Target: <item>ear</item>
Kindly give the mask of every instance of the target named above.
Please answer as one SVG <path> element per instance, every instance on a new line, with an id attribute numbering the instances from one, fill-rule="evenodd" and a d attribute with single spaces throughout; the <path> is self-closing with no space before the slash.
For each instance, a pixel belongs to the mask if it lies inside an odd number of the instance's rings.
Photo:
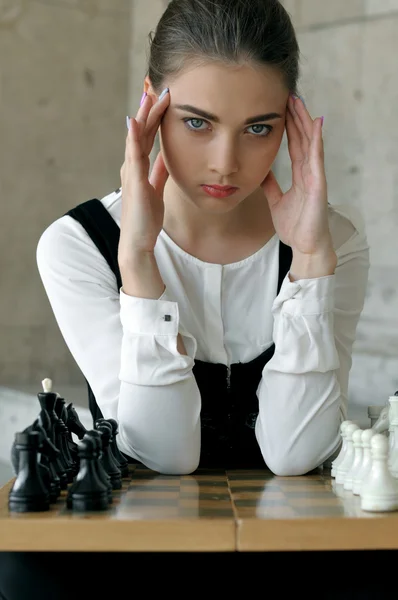
<path id="1" fill-rule="evenodd" d="M 146 76 L 144 80 L 144 92 L 145 92 L 149 95 L 155 95 L 151 82 L 148 76 Z"/>

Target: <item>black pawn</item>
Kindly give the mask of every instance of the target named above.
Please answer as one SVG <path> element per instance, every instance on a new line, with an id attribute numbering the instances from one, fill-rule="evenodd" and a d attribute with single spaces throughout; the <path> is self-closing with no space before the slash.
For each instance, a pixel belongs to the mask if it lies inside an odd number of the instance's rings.
<path id="1" fill-rule="evenodd" d="M 93 438 L 86 436 L 78 443 L 79 465 L 79 471 L 68 493 L 69 498 L 68 505 L 73 511 L 82 512 L 100 511 L 107 510 L 109 505 L 108 498 L 108 491 L 106 486 L 100 479 L 97 472 L 96 463 L 98 459 L 98 453 L 96 449 L 96 444 Z"/>
<path id="2" fill-rule="evenodd" d="M 129 478 L 130 474 L 128 464 L 128 462 L 123 455 L 119 449 L 117 444 L 118 426 L 118 422 L 114 419 L 110 418 L 106 420 L 112 427 L 112 438 L 110 443 L 111 447 L 112 453 L 116 461 L 121 472 L 121 476 L 124 478 Z M 101 422 L 103 420 L 99 418 L 97 422 Z"/>
<path id="3" fill-rule="evenodd" d="M 102 433 L 102 446 L 103 454 L 102 461 L 105 469 L 111 480 L 112 488 L 113 490 L 122 489 L 122 483 L 121 472 L 113 456 L 110 444 L 112 435 L 112 428 L 109 423 L 96 421 L 95 428 Z"/>
<path id="4" fill-rule="evenodd" d="M 18 432 L 15 437 L 16 447 L 19 455 L 18 474 L 9 493 L 8 505 L 10 512 L 43 512 L 49 510 L 50 506 L 50 501 L 49 492 L 45 486 L 40 471 L 38 461 L 38 454 L 40 446 L 40 432 L 32 431 L 30 432 Z"/>

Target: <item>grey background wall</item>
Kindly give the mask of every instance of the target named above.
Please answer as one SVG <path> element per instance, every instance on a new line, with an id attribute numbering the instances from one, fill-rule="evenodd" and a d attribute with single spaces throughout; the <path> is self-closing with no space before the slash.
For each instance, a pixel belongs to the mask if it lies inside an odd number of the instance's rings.
<path id="1" fill-rule="evenodd" d="M 145 74 L 149 35 L 167 4 L 167 0 L 3 0 L 0 4 L 0 191 L 2 210 L 0 246 L 0 385 L 37 393 L 43 377 L 51 377 L 64 396 L 74 393 L 84 404 L 85 392 L 83 379 L 58 330 L 37 271 L 35 253 L 40 233 L 55 219 L 80 202 L 107 194 L 120 185 L 119 172 L 124 157 L 125 115 L 136 113 Z M 325 115 L 325 151 L 331 204 L 353 204 L 363 211 L 371 247 L 371 274 L 366 306 L 359 325 L 350 385 L 350 400 L 354 408 L 383 403 L 398 387 L 398 142 L 398 80 L 396 70 L 398 47 L 398 0 L 284 0 L 296 26 L 302 53 L 301 91 L 313 116 Z M 285 142 L 278 160 L 276 172 L 282 187 L 290 186 L 289 162 Z"/>

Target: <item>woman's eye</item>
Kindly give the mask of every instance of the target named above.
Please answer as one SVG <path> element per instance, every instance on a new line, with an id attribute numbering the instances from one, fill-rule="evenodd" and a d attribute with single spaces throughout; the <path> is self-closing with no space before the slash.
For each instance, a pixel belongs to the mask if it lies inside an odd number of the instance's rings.
<path id="1" fill-rule="evenodd" d="M 208 122 L 202 119 L 191 118 L 189 119 L 184 119 L 184 122 L 190 131 L 206 131 L 202 128 L 199 126 Z M 259 124 L 257 125 L 250 126 L 251 129 L 260 128 L 260 132 L 258 130 L 251 134 L 255 137 L 265 137 L 273 130 L 272 126 L 268 125 L 263 125 Z"/>
<path id="2" fill-rule="evenodd" d="M 183 121 L 187 124 L 190 123 L 194 124 L 192 126 L 188 126 L 188 129 L 193 130 L 199 130 L 199 126 L 197 126 L 198 122 L 200 124 L 206 122 L 202 119 L 194 119 L 190 118 L 192 119 L 186 119 Z"/>
<path id="3" fill-rule="evenodd" d="M 263 128 L 262 131 L 258 132 L 255 132 L 254 136 L 255 135 L 258 137 L 265 137 L 272 131 L 272 127 L 268 125 L 264 125 L 258 124 L 259 125 L 254 125 L 249 128 Z"/>

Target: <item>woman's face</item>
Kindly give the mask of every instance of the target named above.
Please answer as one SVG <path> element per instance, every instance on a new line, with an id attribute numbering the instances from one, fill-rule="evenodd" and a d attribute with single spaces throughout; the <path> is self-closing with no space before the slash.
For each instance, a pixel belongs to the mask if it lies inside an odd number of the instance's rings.
<path id="1" fill-rule="evenodd" d="M 267 67 L 255 68 L 247 65 L 236 67 L 211 64 L 184 70 L 170 85 L 170 103 L 160 127 L 160 143 L 165 163 L 171 177 L 183 193 L 200 208 L 219 202 L 206 194 L 200 186 L 204 184 L 232 185 L 239 188 L 238 192 L 228 198 L 228 202 L 223 201 L 224 210 L 231 209 L 258 190 L 271 168 L 280 147 L 285 127 L 285 117 L 289 92 L 284 83 L 282 75 L 275 70 Z M 192 108 L 181 109 L 182 104 Z M 198 114 L 205 111 L 208 115 Z"/>

